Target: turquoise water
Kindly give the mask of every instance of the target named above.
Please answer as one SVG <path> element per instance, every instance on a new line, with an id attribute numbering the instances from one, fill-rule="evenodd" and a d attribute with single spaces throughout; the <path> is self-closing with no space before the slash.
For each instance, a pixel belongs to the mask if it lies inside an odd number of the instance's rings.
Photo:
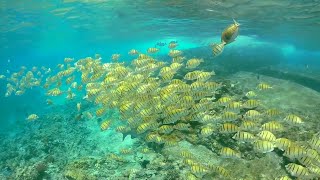
<path id="1" fill-rule="evenodd" d="M 320 49 L 319 45 L 320 13 L 320 1 L 315 0 L 295 1 L 247 1 L 172 0 L 98 0 L 10 1 L 0 0 L 0 75 L 4 75 L 0 80 L 0 150 L 0 179 L 278 179 L 285 176 L 295 179 L 316 179 L 320 177 L 320 144 L 318 120 L 320 116 L 318 109 L 320 100 Z M 259 135 L 267 122 L 273 122 L 271 132 L 278 138 L 287 138 L 295 144 L 293 154 L 280 147 L 276 140 L 268 140 L 273 147 L 263 151 L 257 144 L 265 139 Z M 225 46 L 221 55 L 215 57 L 209 44 L 220 43 L 221 34 L 227 26 L 233 23 L 233 19 L 240 23 L 239 34 L 235 41 Z M 254 136 L 254 140 L 243 143 L 235 137 L 236 132 L 249 132 Z M 196 70 L 211 73 L 209 79 L 202 80 L 203 73 L 194 79 L 188 79 L 185 75 Z M 192 69 L 187 67 L 188 59 L 201 58 L 201 64 Z M 239 129 L 226 133 L 221 129 L 225 123 L 232 123 Z M 169 67 L 174 62 L 178 62 L 179 68 L 164 73 L 164 67 Z M 246 114 L 250 109 L 260 113 L 256 119 Z M 237 101 L 242 105 L 232 110 L 228 105 Z M 173 49 L 181 51 L 182 55 L 176 56 L 170 55 Z M 266 113 L 272 108 L 282 113 L 275 115 Z M 171 50 L 168 46 L 172 40 L 179 45 Z M 222 83 L 217 87 L 206 87 L 210 82 Z M 140 52 L 134 56 L 127 53 L 134 48 Z M 255 98 L 246 96 L 249 90 L 256 92 Z M 252 107 L 247 105 L 249 99 L 258 100 Z M 49 94 L 55 87 L 59 89 L 58 95 Z M 120 54 L 119 60 L 112 60 L 112 54 Z M 157 53 L 147 52 L 153 47 L 159 48 Z M 223 147 L 231 147 L 234 151 L 223 152 Z M 227 102 L 222 102 L 221 97 L 231 97 Z M 186 129 L 179 127 L 179 123 L 188 124 Z M 231 111 L 235 117 L 224 117 Z M 34 119 L 26 119 L 33 114 L 38 116 Z M 175 57 L 185 57 L 180 63 Z M 64 58 L 73 58 L 72 62 L 66 62 Z M 28 72 L 32 72 L 32 78 L 26 78 Z M 313 160 L 307 164 L 302 158 Z M 19 90 L 23 90 L 22 95 L 15 95 Z M 272 88 L 261 88 L 260 85 L 267 85 Z M 116 78 L 115 83 L 106 77 Z M 72 92 L 76 97 L 67 98 Z M 263 148 L 270 145 L 264 141 Z M 158 42 L 167 44 L 159 47 Z M 290 163 L 297 168 L 290 169 Z M 8 85 L 13 87 L 12 93 Z M 73 70 L 68 75 L 67 70 Z"/>

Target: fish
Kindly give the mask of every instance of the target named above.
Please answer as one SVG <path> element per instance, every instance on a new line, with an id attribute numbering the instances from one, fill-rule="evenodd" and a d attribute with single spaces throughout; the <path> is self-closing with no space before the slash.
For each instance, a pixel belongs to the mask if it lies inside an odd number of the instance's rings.
<path id="1" fill-rule="evenodd" d="M 259 85 L 258 83 L 257 89 L 262 90 L 266 90 L 274 88 L 270 85 L 266 83 L 260 83 Z"/>
<path id="2" fill-rule="evenodd" d="M 178 45 L 177 41 L 171 41 L 168 46 L 169 49 L 173 49 L 177 47 Z"/>
<path id="3" fill-rule="evenodd" d="M 194 174 L 201 176 L 209 172 L 208 171 L 208 170 L 205 166 L 201 165 L 195 165 L 191 166 L 191 172 Z"/>
<path id="4" fill-rule="evenodd" d="M 252 134 L 248 132 L 242 131 L 238 131 L 232 138 L 241 142 L 252 142 L 256 140 L 256 137 Z"/>
<path id="5" fill-rule="evenodd" d="M 222 133 L 234 133 L 239 131 L 239 127 L 237 125 L 230 123 L 225 123 L 220 127 L 219 132 Z"/>
<path id="6" fill-rule="evenodd" d="M 212 52 L 214 56 L 215 57 L 220 56 L 218 55 L 222 54 L 223 51 L 226 44 L 225 42 L 220 42 L 222 43 L 214 44 L 212 46 Z"/>
<path id="7" fill-rule="evenodd" d="M 220 151 L 220 156 L 227 158 L 241 158 L 241 154 L 238 152 L 232 149 L 227 147 L 223 147 Z"/>
<path id="8" fill-rule="evenodd" d="M 273 142 L 275 142 L 277 138 L 276 137 L 274 134 L 269 131 L 265 130 L 262 131 L 256 135 L 262 140 Z"/>
<path id="9" fill-rule="evenodd" d="M 137 50 L 133 49 L 132 49 L 127 53 L 130 55 L 137 55 L 139 52 Z"/>
<path id="10" fill-rule="evenodd" d="M 276 121 L 270 121 L 266 123 L 261 126 L 261 130 L 265 130 L 273 132 L 280 131 L 284 130 L 283 129 L 283 128 L 282 124 Z"/>
<path id="11" fill-rule="evenodd" d="M 234 23 L 230 25 L 222 32 L 221 37 L 221 42 L 224 42 L 225 44 L 229 44 L 235 41 L 239 33 L 239 30 L 240 24 L 233 19 L 233 21 Z"/>
<path id="12" fill-rule="evenodd" d="M 211 135 L 212 135 L 212 134 L 214 130 L 212 127 L 206 126 L 208 127 L 203 127 L 201 130 L 201 136 L 203 137 L 207 137 Z"/>
<path id="13" fill-rule="evenodd" d="M 111 120 L 106 120 L 102 122 L 100 126 L 101 131 L 105 131 L 106 130 L 110 127 L 111 123 Z"/>
<path id="14" fill-rule="evenodd" d="M 290 163 L 285 166 L 286 169 L 292 176 L 301 178 L 305 178 L 309 176 L 310 176 L 310 174 L 307 168 L 304 167 L 300 165 L 294 163 Z"/>
<path id="15" fill-rule="evenodd" d="M 255 92 L 253 91 L 249 91 L 244 95 L 248 98 L 255 98 L 257 96 Z"/>
<path id="16" fill-rule="evenodd" d="M 284 121 L 285 121 L 289 123 L 296 124 L 300 124 L 304 123 L 302 119 L 298 116 L 293 114 L 291 114 L 287 115 L 284 119 Z"/>
<path id="17" fill-rule="evenodd" d="M 36 114 L 30 114 L 26 119 L 26 120 L 33 121 L 38 119 L 40 117 Z"/>
<path id="18" fill-rule="evenodd" d="M 78 113 L 81 109 L 81 103 L 77 103 L 76 108 L 77 106 Z"/>
<path id="19" fill-rule="evenodd" d="M 200 65 L 200 63 L 204 62 L 204 60 L 203 59 L 191 58 L 193 59 L 189 59 L 186 64 L 186 68 L 188 69 L 192 69 L 195 68 Z"/>
<path id="20" fill-rule="evenodd" d="M 166 43 L 164 42 L 157 42 L 155 46 L 159 46 L 162 47 L 166 45 Z"/>
<path id="21" fill-rule="evenodd" d="M 277 148 L 283 151 L 287 150 L 291 145 L 292 144 L 294 143 L 290 142 L 292 141 L 286 138 L 278 138 L 277 140 L 276 138 L 275 144 Z"/>
<path id="22" fill-rule="evenodd" d="M 303 147 L 296 145 L 291 145 L 290 147 L 286 149 L 284 154 L 283 155 L 291 159 L 300 158 L 306 155 L 307 152 L 306 151 Z"/>
<path id="23" fill-rule="evenodd" d="M 283 176 L 276 179 L 277 180 L 293 180 L 289 177 L 287 176 Z"/>
<path id="24" fill-rule="evenodd" d="M 233 21 L 234 23 L 230 25 L 226 28 L 224 30 L 221 35 L 221 42 L 219 43 L 215 43 L 211 44 L 212 50 L 214 57 L 216 57 L 220 55 L 223 52 L 225 45 L 229 44 L 235 41 L 239 33 L 239 30 L 240 24 L 233 19 Z"/>
<path id="25" fill-rule="evenodd" d="M 268 141 L 262 140 L 257 140 L 253 145 L 255 150 L 260 152 L 265 153 L 273 151 L 275 146 L 274 145 L 274 144 Z"/>
<path id="26" fill-rule="evenodd" d="M 147 51 L 149 53 L 156 53 L 160 50 L 158 48 L 152 47 L 150 48 L 148 48 Z"/>

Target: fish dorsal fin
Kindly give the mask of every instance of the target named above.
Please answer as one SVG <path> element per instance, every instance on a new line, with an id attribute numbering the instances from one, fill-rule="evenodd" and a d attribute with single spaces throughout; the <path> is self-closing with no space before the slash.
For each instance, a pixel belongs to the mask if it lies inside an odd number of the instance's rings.
<path id="1" fill-rule="evenodd" d="M 236 26 L 240 26 L 240 22 L 239 24 L 234 18 L 233 21 Z"/>

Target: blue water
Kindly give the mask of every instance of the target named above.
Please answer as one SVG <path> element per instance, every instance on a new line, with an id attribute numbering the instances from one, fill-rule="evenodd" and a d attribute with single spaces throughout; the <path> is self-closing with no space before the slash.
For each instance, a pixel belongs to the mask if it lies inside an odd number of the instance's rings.
<path id="1" fill-rule="evenodd" d="M 100 54 L 104 63 L 110 63 L 112 54 L 121 54 L 121 60 L 129 65 L 134 58 L 127 53 L 132 49 L 136 49 L 142 53 L 146 53 L 148 48 L 153 47 L 159 42 L 178 41 L 178 49 L 183 51 L 188 58 L 198 57 L 206 60 L 203 66 L 204 70 L 215 70 L 222 77 L 244 71 L 252 72 L 294 82 L 316 91 L 320 91 L 320 38 L 319 34 L 320 26 L 320 0 L 304 0 L 292 2 L 288 0 L 280 1 L 273 0 L 267 1 L 249 1 L 239 2 L 235 0 L 226 1 L 196 0 L 177 0 L 173 1 L 141 0 L 132 1 L 126 0 L 64 0 L 42 1 L 31 0 L 27 2 L 0 0 L 0 74 L 8 77 L 13 73 L 19 71 L 21 66 L 26 66 L 28 70 L 35 66 L 39 68 L 43 66 L 55 69 L 57 65 L 63 63 L 64 58 L 69 57 L 76 60 Z M 13 148 L 15 143 L 28 142 L 24 136 L 33 136 L 35 132 L 50 126 L 48 122 L 42 124 L 36 121 L 34 127 L 26 122 L 27 115 L 35 113 L 43 117 L 49 114 L 64 115 L 65 120 L 59 126 L 66 125 L 71 128 L 74 124 L 65 119 L 72 119 L 76 114 L 76 103 L 82 101 L 83 90 L 74 100 L 66 101 L 65 96 L 54 99 L 54 105 L 49 107 L 46 103 L 46 90 L 40 87 L 29 89 L 21 96 L 12 95 L 5 98 L 7 80 L 0 80 L 0 118 L 1 144 L 10 142 L 10 138 L 16 138 L 9 147 Z M 220 56 L 213 58 L 212 51 L 208 44 L 219 42 L 221 33 L 235 18 L 241 24 L 239 35 L 235 42 L 227 46 Z M 88 124 L 81 122 L 80 129 L 72 131 L 76 139 L 82 139 L 81 130 L 85 131 L 91 138 L 96 137 L 101 138 L 99 132 L 100 124 L 103 117 Z M 15 167 L 12 163 L 12 157 L 1 154 L 0 179 L 4 177 L 14 179 L 11 171 Z M 94 146 L 94 150 L 81 152 L 83 157 L 92 154 L 99 156 L 110 151 Z M 170 49 L 166 46 L 160 48 L 160 52 L 155 56 L 161 60 L 169 61 L 168 53 Z M 35 164 L 36 157 L 29 158 L 24 164 Z M 66 176 L 53 177 L 51 172 L 37 178 L 48 177 L 52 179 Z M 89 111 L 93 106 L 89 103 L 83 106 Z M 67 143 L 72 143 L 72 135 L 69 136 Z M 118 118 L 117 114 L 108 115 Z M 60 133 L 68 133 L 68 129 Z M 66 92 L 68 86 L 63 86 Z M 20 154 L 20 159 L 25 156 Z M 46 118 L 40 118 L 43 122 Z M 36 142 L 30 142 L 31 146 Z M 16 146 L 22 148 L 22 144 Z M 54 150 L 57 154 L 62 153 Z"/>

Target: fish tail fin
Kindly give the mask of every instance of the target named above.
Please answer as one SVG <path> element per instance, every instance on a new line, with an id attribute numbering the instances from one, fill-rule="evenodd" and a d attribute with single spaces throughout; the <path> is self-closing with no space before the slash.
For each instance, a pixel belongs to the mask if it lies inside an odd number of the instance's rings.
<path id="1" fill-rule="evenodd" d="M 238 23 L 234 18 L 233 21 L 236 26 L 240 26 L 242 24 Z"/>

